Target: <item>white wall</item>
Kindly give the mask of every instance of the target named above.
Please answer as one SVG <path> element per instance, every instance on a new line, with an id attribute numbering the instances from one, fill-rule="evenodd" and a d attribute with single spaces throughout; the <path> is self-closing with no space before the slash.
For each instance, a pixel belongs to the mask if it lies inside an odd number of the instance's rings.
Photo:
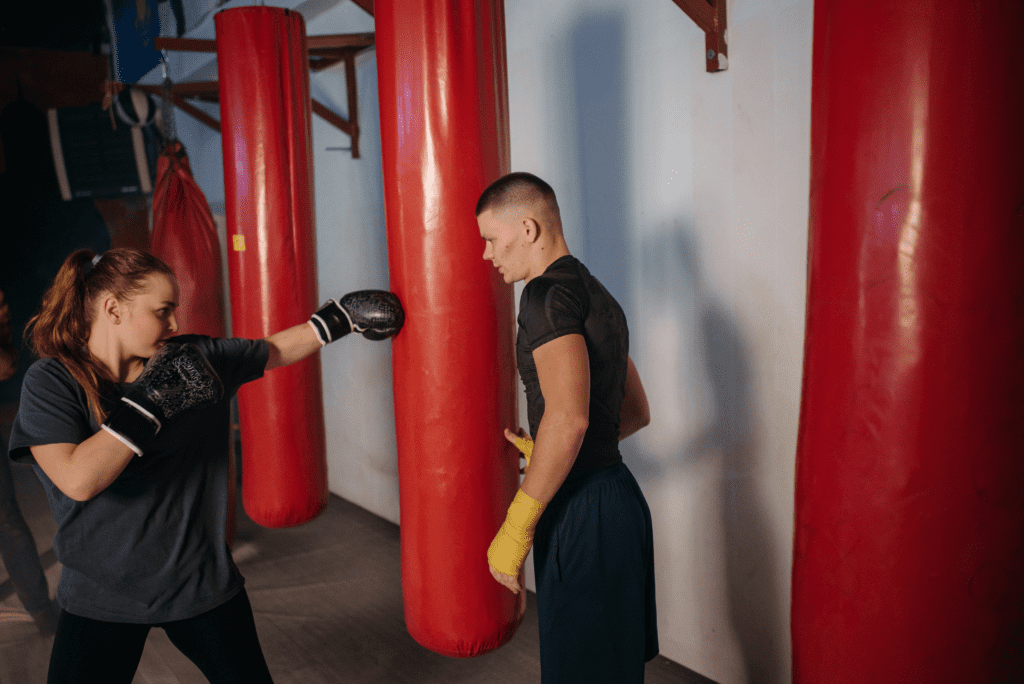
<path id="1" fill-rule="evenodd" d="M 375 52 L 371 50 L 357 58 L 357 74 L 361 159 L 353 159 L 350 152 L 326 148 L 350 146 L 349 137 L 314 115 L 315 167 L 319 288 L 322 299 L 337 297 L 356 289 L 388 289 L 388 276 L 382 178 Z M 331 491 L 393 522 L 399 522 L 398 483 L 393 405 L 390 343 L 374 343 L 355 336 L 325 349 L 322 360 L 329 485 Z M 308 35 L 374 31 L 373 19 L 353 3 L 345 2 L 307 25 Z M 312 96 L 348 118 L 344 66 L 340 65 L 311 77 Z"/>
<path id="2" fill-rule="evenodd" d="M 630 320 L 631 348 L 652 403 L 652 425 L 623 444 L 625 457 L 645 492 L 654 516 L 661 653 L 723 684 L 790 681 L 789 613 L 794 467 L 803 343 L 808 206 L 812 0 L 735 0 L 729 4 L 729 70 L 705 73 L 703 34 L 671 0 L 505 0 L 513 169 L 533 171 L 550 182 L 558 192 L 570 247 L 620 300 Z M 348 137 L 313 117 L 319 283 L 322 298 L 359 288 L 388 287 L 374 56 L 371 50 L 358 62 L 362 160 L 326 147 L 348 146 Z M 352 338 L 324 350 L 323 371 L 331 491 L 393 521 L 399 521 L 389 346 Z M 223 202 L 220 139 L 178 116 L 200 182 L 215 207 Z M 373 21 L 352 3 L 304 2 L 322 13 L 308 23 L 309 34 L 371 31 Z M 346 115 L 343 68 L 313 76 L 313 94 Z"/>
<path id="3" fill-rule="evenodd" d="M 784 682 L 790 679 L 789 612 L 795 446 L 802 362 L 808 198 L 812 2 L 735 1 L 729 4 L 729 69 L 713 75 L 704 71 L 704 36 L 671 0 L 562 0 L 509 0 L 506 4 L 513 169 L 533 171 L 552 183 L 560 198 L 570 247 L 624 304 L 631 325 L 631 347 L 652 405 L 652 426 L 624 443 L 624 457 L 645 490 L 655 523 L 659 626 L 663 654 L 721 683 Z"/>

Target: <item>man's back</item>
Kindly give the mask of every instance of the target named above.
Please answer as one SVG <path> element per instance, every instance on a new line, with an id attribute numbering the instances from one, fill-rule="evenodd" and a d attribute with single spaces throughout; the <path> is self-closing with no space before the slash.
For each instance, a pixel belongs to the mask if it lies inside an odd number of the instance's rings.
<path id="1" fill-rule="evenodd" d="M 517 361 L 527 394 L 530 433 L 535 437 L 544 412 L 545 402 L 538 379 L 533 351 L 547 342 L 567 334 L 581 334 L 586 342 L 590 368 L 590 399 L 589 426 L 573 470 L 578 471 L 607 466 L 621 461 L 618 445 L 620 413 L 625 390 L 629 347 L 628 328 L 624 313 L 615 299 L 578 259 L 570 255 L 557 259 L 539 276 L 528 282 L 521 294 L 517 343 Z"/>

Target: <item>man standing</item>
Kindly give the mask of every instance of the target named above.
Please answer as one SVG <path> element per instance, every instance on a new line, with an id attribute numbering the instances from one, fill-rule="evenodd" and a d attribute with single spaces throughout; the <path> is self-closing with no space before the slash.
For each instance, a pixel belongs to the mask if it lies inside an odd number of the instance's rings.
<path id="1" fill-rule="evenodd" d="M 628 329 L 622 308 L 585 266 L 571 255 L 564 239 L 556 197 L 549 184 L 529 173 L 513 173 L 496 180 L 482 194 L 475 210 L 481 236 L 486 244 L 483 257 L 493 263 L 508 284 L 525 279 L 518 315 L 517 364 L 526 389 L 531 439 L 506 431 L 506 436 L 527 455 L 526 476 L 487 554 L 491 575 L 514 592 L 523 591 L 522 566 L 533 544 L 537 587 L 542 679 L 543 684 L 578 682 L 627 684 L 644 680 L 644 663 L 658 654 L 651 514 L 641 491 L 621 457 L 617 443 L 650 422 L 647 400 L 635 366 L 628 354 Z"/>

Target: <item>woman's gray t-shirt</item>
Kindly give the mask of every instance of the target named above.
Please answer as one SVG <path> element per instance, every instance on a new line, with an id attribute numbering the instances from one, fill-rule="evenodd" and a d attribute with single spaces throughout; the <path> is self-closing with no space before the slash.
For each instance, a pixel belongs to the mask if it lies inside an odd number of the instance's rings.
<path id="1" fill-rule="evenodd" d="M 229 468 L 228 453 L 231 398 L 242 384 L 260 378 L 268 360 L 269 346 L 264 340 L 220 339 L 191 335 L 172 339 L 197 345 L 222 380 L 225 396 L 215 405 L 184 413 L 162 429 L 142 457 L 133 458 L 112 484 L 86 503 L 65 496 L 35 463 L 28 447 L 56 443 L 79 444 L 101 429 L 88 407 L 85 392 L 62 363 L 52 358 L 35 361 L 24 377 L 20 407 L 11 434 L 10 455 L 13 460 L 32 463 L 46 491 L 57 526 L 53 549 L 63 567 L 57 594 L 58 603 L 71 614 L 100 620 L 151 624 L 194 617 L 223 603 L 241 591 L 243 581 L 227 546 Z M 121 384 L 117 396 L 104 396 L 105 407 L 111 409 L 130 385 Z"/>

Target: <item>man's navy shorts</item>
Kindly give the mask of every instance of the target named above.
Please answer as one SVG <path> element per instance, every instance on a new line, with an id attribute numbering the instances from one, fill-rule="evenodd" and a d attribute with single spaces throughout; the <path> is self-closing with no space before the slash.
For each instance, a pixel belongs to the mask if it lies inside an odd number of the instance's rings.
<path id="1" fill-rule="evenodd" d="M 655 600 L 653 540 L 651 513 L 637 482 L 624 462 L 607 467 L 570 474 L 544 512 L 535 530 L 534 553 L 540 638 L 542 684 L 566 684 L 571 682 L 628 684 L 643 682 L 645 662 L 658 654 Z"/>

